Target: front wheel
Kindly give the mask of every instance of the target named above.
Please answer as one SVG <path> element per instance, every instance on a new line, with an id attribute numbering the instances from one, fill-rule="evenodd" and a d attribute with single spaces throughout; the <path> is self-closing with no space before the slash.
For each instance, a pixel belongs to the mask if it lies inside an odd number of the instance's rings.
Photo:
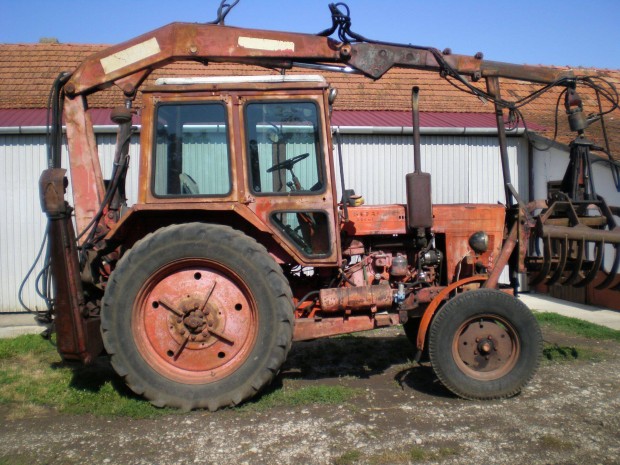
<path id="1" fill-rule="evenodd" d="M 463 398 L 480 400 L 505 398 L 517 395 L 537 371 L 542 354 L 542 336 L 539 325 L 531 311 L 516 298 L 500 291 L 488 289 L 481 289 L 462 293 L 445 304 L 435 317 L 429 332 L 429 354 L 433 368 L 438 378 L 449 390 Z"/>
<path id="2" fill-rule="evenodd" d="M 103 339 L 115 370 L 124 377 L 129 387 L 158 406 L 169 406 L 187 409 L 207 407 L 211 410 L 238 404 L 255 394 L 271 380 L 283 362 L 291 345 L 293 317 L 292 297 L 289 286 L 279 267 L 262 246 L 240 232 L 224 226 L 191 223 L 163 228 L 139 241 L 119 262 L 109 281 L 104 298 L 102 316 Z"/>

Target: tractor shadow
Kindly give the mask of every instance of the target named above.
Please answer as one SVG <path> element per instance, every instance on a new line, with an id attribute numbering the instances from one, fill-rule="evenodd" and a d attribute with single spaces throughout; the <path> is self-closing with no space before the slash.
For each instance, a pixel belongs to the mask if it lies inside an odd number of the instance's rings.
<path id="1" fill-rule="evenodd" d="M 438 381 L 429 363 L 414 363 L 415 350 L 405 335 L 384 337 L 353 334 L 312 341 L 294 343 L 275 383 L 280 385 L 287 380 L 311 381 L 326 380 L 370 380 L 372 385 L 378 384 L 393 385 L 394 381 L 404 390 L 411 389 L 435 397 L 455 398 L 452 394 Z"/>
<path id="2" fill-rule="evenodd" d="M 433 397 L 454 398 L 452 394 L 440 384 L 428 363 L 419 364 L 413 361 L 415 350 L 405 335 L 387 336 L 376 336 L 369 333 L 338 336 L 330 338 L 294 343 L 278 375 L 257 399 L 264 395 L 281 389 L 288 380 L 311 383 L 321 381 L 328 384 L 339 383 L 344 380 L 349 384 L 360 385 L 357 380 L 368 380 L 371 387 L 380 386 L 394 386 L 395 381 L 402 390 L 410 389 Z M 97 358 L 93 364 L 87 366 L 70 362 L 62 362 L 52 363 L 52 369 L 62 369 L 71 368 L 72 374 L 69 386 L 77 390 L 97 393 L 109 383 L 120 396 L 128 399 L 145 400 L 130 389 L 112 367 L 109 356 L 104 355 Z"/>
<path id="3" fill-rule="evenodd" d="M 71 380 L 69 384 L 70 388 L 80 391 L 85 391 L 98 394 L 105 385 L 110 384 L 119 395 L 124 398 L 144 401 L 144 398 L 134 393 L 126 384 L 122 377 L 117 374 L 112 366 L 108 355 L 102 355 L 95 359 L 93 363 L 89 365 L 83 365 L 78 362 L 71 362 L 65 361 L 50 364 L 52 369 L 71 369 L 72 373 Z"/>

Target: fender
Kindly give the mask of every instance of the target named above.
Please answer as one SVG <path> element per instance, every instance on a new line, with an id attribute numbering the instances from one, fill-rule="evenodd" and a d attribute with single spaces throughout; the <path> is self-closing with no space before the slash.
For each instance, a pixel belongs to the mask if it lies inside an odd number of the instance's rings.
<path id="1" fill-rule="evenodd" d="M 441 291 L 431 302 L 423 314 L 418 331 L 416 346 L 418 350 L 415 357 L 417 361 L 420 357 L 424 348 L 427 330 L 433 317 L 442 301 L 454 290 L 466 284 L 477 282 L 483 282 L 488 279 L 488 275 L 478 275 L 475 276 L 464 278 L 451 284 Z"/>

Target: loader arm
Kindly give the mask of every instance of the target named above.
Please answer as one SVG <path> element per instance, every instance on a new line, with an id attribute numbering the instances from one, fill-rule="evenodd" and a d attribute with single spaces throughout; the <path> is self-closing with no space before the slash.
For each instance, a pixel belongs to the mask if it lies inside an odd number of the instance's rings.
<path id="1" fill-rule="evenodd" d="M 443 54 L 430 47 L 409 46 L 376 42 L 345 43 L 317 35 L 249 29 L 219 25 L 190 23 L 172 23 L 90 56 L 75 71 L 64 89 L 69 96 L 88 94 L 116 83 L 127 94 L 132 94 L 150 72 L 175 61 L 224 62 L 291 68 L 295 62 L 310 64 L 333 63 L 349 67 L 373 79 L 379 79 L 392 67 L 412 68 L 431 71 L 443 71 L 447 64 L 456 72 L 476 79 L 488 77 L 502 77 L 540 83 L 551 83 L 562 77 L 573 77 L 572 71 L 545 67 L 522 65 L 483 60 L 478 56 Z"/>

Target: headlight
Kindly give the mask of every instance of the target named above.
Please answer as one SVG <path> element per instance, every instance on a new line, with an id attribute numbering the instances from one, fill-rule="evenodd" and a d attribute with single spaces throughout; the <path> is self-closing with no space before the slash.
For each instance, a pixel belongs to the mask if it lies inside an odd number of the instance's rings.
<path id="1" fill-rule="evenodd" d="M 488 250 L 489 238 L 486 232 L 482 231 L 478 231 L 471 235 L 468 242 L 470 247 L 478 254 L 482 254 Z"/>

